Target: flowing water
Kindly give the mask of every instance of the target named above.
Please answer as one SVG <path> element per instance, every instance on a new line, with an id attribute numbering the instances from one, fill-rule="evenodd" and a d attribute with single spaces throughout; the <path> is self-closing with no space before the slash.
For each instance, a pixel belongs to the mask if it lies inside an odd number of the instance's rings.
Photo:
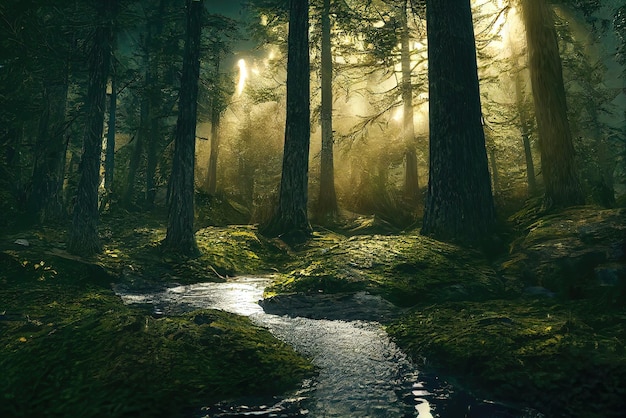
<path id="1" fill-rule="evenodd" d="M 300 301 L 295 312 L 287 314 L 267 313 L 259 303 L 264 289 L 272 280 L 260 277 L 239 277 L 224 283 L 201 283 L 192 285 L 171 287 L 162 291 L 147 293 L 134 293 L 120 286 L 115 289 L 126 303 L 151 303 L 156 315 L 170 315 L 201 308 L 218 309 L 249 317 L 256 323 L 269 329 L 272 334 L 312 360 L 320 372 L 313 380 L 303 382 L 301 389 L 289 397 L 268 402 L 248 400 L 239 404 L 223 404 L 205 408 L 197 416 L 216 417 L 337 417 L 502 418 L 524 418 L 541 417 L 538 413 L 476 399 L 431 375 L 421 373 L 406 356 L 389 338 L 378 322 L 370 319 L 377 315 L 386 316 L 392 314 L 387 303 L 379 298 L 362 293 L 345 299 L 319 299 L 321 303 Z M 290 308 L 272 306 L 268 304 L 265 310 L 283 313 Z M 306 317 L 294 315 L 299 311 L 306 312 Z"/>

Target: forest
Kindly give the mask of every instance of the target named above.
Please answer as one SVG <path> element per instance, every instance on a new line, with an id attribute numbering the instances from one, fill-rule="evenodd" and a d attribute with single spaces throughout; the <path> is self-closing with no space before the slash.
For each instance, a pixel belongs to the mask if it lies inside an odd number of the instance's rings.
<path id="1" fill-rule="evenodd" d="M 451 418 L 622 417 L 626 408 L 626 6 L 619 0 L 110 0 L 2 0 L 0 14 L 0 417 L 434 417 Z"/>

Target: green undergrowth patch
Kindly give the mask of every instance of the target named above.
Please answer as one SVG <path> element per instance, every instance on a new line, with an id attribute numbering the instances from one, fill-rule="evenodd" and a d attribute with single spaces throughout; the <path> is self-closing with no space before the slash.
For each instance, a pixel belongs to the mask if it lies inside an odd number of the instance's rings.
<path id="1" fill-rule="evenodd" d="M 521 298 L 516 300 L 496 300 L 479 303 L 469 302 L 452 302 L 422 307 L 388 328 L 388 332 L 400 346 L 414 357 L 425 359 L 427 366 L 449 375 L 460 377 L 461 383 L 498 400 L 506 400 L 532 406 L 550 416 L 621 417 L 625 406 L 626 392 L 626 310 L 610 310 L 596 301 L 560 302 Z"/>
<path id="2" fill-rule="evenodd" d="M 270 240 L 259 234 L 256 226 L 240 225 L 234 225 L 227 227 L 209 227 L 199 230 L 196 234 L 198 245 L 203 254 L 197 261 L 203 264 L 211 265 L 226 275 L 264 273 L 275 271 L 277 266 L 279 266 L 288 259 L 287 249 L 276 240 Z"/>
<path id="3" fill-rule="evenodd" d="M 247 225 L 210 226 L 199 229 L 196 233 L 196 239 L 201 255 L 192 259 L 181 257 L 176 254 L 161 251 L 160 243 L 166 236 L 165 220 L 154 214 L 138 214 L 129 217 L 128 214 L 116 212 L 103 217 L 101 224 L 101 234 L 104 247 L 103 253 L 97 257 L 98 262 L 120 275 L 122 280 L 141 281 L 190 283 L 212 281 L 221 281 L 230 276 L 273 272 L 288 259 L 287 249 L 280 241 L 268 239 L 259 234 L 256 227 Z"/>
<path id="4" fill-rule="evenodd" d="M 506 293 L 506 288 L 481 254 L 477 252 L 414 234 L 388 236 L 384 235 L 365 235 L 348 238 L 324 233 L 316 235 L 308 246 L 298 252 L 289 272 L 279 275 L 274 285 L 268 289 L 268 294 L 298 292 L 322 292 L 333 293 L 366 290 L 383 296 L 400 306 L 410 306 L 431 301 L 486 299 Z"/>
<path id="5" fill-rule="evenodd" d="M 183 315 L 156 319 L 146 309 L 123 305 L 119 298 L 84 271 L 82 275 L 76 270 L 71 278 L 65 275 L 63 266 L 59 265 L 42 275 L 43 267 L 3 252 L 0 256 L 0 409 L 0 416 L 21 417 L 41 416 L 54 417 L 171 417 L 182 416 L 187 410 L 241 395 L 273 395 L 292 388 L 314 371 L 310 363 L 296 354 L 290 347 L 272 337 L 268 331 L 252 324 L 248 319 L 219 311 L 203 310 Z"/>

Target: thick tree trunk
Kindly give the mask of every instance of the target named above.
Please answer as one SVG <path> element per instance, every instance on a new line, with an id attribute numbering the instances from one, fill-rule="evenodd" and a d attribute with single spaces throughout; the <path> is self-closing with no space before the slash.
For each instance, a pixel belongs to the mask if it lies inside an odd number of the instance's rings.
<path id="1" fill-rule="evenodd" d="M 529 66 L 538 126 L 542 173 L 545 187 L 545 207 L 565 207 L 585 203 L 574 160 L 574 150 L 570 128 L 567 117 L 567 107 L 556 31 L 554 25 L 553 11 L 549 7 L 545 0 L 522 0 L 522 15 L 525 26 L 529 57 Z"/>
<path id="2" fill-rule="evenodd" d="M 433 236 L 438 239 L 465 242 L 479 242 L 492 231 L 495 221 L 495 214 L 482 123 L 473 26 L 469 0 L 427 0 L 428 57 L 430 131 L 430 171 L 422 234 Z"/>
<path id="3" fill-rule="evenodd" d="M 285 137 L 282 171 L 277 211 L 268 225 L 262 231 L 266 234 L 272 236 L 281 236 L 290 240 L 302 240 L 309 236 L 311 231 L 307 213 L 308 171 L 308 163 L 310 139 L 310 85 L 309 74 L 310 68 L 308 30 L 309 0 L 290 0 L 287 76 L 287 107 Z"/>
<path id="4" fill-rule="evenodd" d="M 320 187 L 317 208 L 317 216 L 321 221 L 328 220 L 332 220 L 337 214 L 338 210 L 334 179 L 334 162 L 333 149 L 334 145 L 332 115 L 333 102 L 332 87 L 333 69 L 331 43 L 330 0 L 324 0 L 324 6 L 321 21 L 322 38 L 321 43 L 321 137 L 322 142 L 321 146 Z"/>
<path id="5" fill-rule="evenodd" d="M 408 11 L 407 2 L 403 1 L 401 18 L 402 22 L 401 43 L 401 60 L 402 78 L 401 87 L 403 106 L 403 136 L 405 147 L 405 175 L 404 192 L 406 197 L 411 201 L 417 201 L 419 194 L 419 183 L 414 124 L 413 113 L 411 71 L 411 59 L 410 36 L 408 25 Z"/>
<path id="6" fill-rule="evenodd" d="M 175 145 L 172 174 L 170 180 L 170 188 L 171 192 L 169 208 L 167 234 L 163 242 L 163 249 L 172 251 L 190 257 L 194 257 L 200 254 L 196 242 L 194 232 L 194 197 L 195 135 L 197 119 L 197 103 L 200 62 L 201 17 L 203 9 L 203 0 L 187 0 L 187 26 L 181 84 L 179 98 L 179 109 L 176 130 Z"/>
<path id="7" fill-rule="evenodd" d="M 67 248 L 71 253 L 89 256 L 102 251 L 97 230 L 98 218 L 98 189 L 100 178 L 100 164 L 106 95 L 106 86 L 111 57 L 112 29 L 111 25 L 116 7 L 116 0 L 102 0 L 99 4 L 100 11 L 99 16 L 103 17 L 102 21 L 97 28 L 94 38 L 94 42 L 89 61 L 89 80 L 86 105 L 87 109 L 86 127 L 83 143 L 83 152 L 80 167 L 80 179 L 74 209 L 72 222 L 69 232 Z"/>

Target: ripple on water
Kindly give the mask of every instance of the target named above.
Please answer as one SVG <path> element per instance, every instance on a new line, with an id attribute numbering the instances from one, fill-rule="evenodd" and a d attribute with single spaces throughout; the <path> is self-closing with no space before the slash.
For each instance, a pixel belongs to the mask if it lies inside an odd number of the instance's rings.
<path id="1" fill-rule="evenodd" d="M 265 287 L 271 283 L 271 279 L 260 277 L 239 277 L 223 283 L 203 283 L 174 287 L 152 293 L 135 294 L 121 287 L 114 288 L 126 303 L 148 303 L 154 305 L 155 311 L 173 314 L 200 308 L 218 309 L 249 317 L 256 323 L 267 328 L 279 339 L 293 346 L 295 350 L 310 358 L 320 371 L 314 380 L 305 382 L 295 397 L 279 400 L 272 406 L 260 405 L 256 407 L 227 405 L 210 408 L 212 417 L 276 416 L 291 417 L 372 417 L 401 418 L 408 417 L 431 418 L 435 417 L 450 418 L 531 418 L 539 415 L 476 400 L 434 377 L 423 376 L 400 349 L 389 338 L 378 322 L 373 321 L 313 319 L 265 313 L 259 304 Z"/>

